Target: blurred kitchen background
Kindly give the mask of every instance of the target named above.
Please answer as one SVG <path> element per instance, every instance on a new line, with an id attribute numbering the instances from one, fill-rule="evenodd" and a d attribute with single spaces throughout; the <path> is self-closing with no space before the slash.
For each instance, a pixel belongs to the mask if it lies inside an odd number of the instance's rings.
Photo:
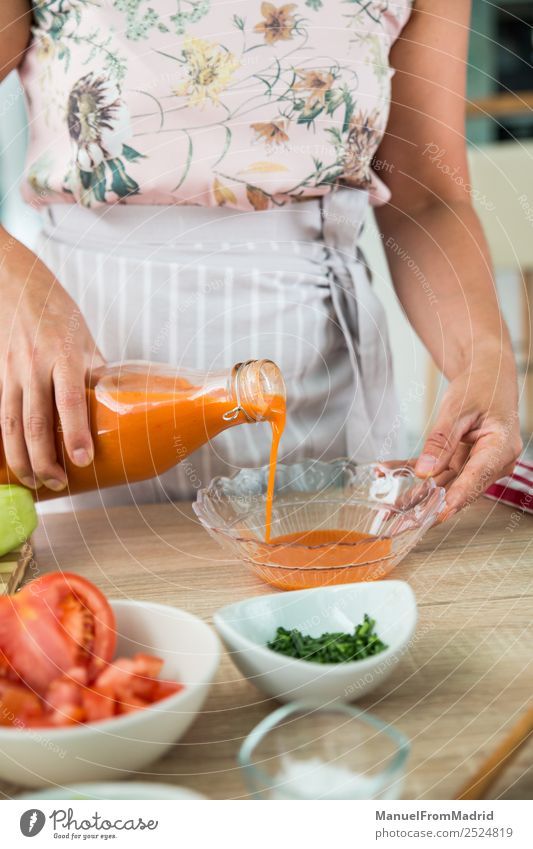
<path id="1" fill-rule="evenodd" d="M 522 431 L 529 455 L 533 424 L 532 302 L 533 298 L 533 2 L 526 0 L 507 2 L 473 1 L 473 11 L 468 76 L 468 115 L 467 130 L 472 172 L 473 198 L 486 230 L 492 254 L 504 314 L 511 331 L 519 369 Z M 398 389 L 411 453 L 416 452 L 436 410 L 438 400 L 445 383 L 406 321 L 392 289 L 380 241 L 370 216 L 364 235 L 364 250 L 374 275 L 375 284 L 386 306 L 393 347 Z M 0 214 L 2 222 L 18 238 L 31 245 L 38 229 L 38 215 L 19 200 L 18 182 L 23 167 L 26 138 L 26 124 L 23 93 L 16 75 L 12 74 L 0 87 Z"/>

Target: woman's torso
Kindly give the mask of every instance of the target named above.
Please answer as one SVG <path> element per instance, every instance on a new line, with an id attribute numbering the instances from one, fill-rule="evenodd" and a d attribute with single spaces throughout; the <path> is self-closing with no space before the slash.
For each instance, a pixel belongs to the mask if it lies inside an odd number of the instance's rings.
<path id="1" fill-rule="evenodd" d="M 30 143 L 25 197 L 34 204 L 73 200 L 91 206 L 119 201 L 149 204 L 192 204 L 262 210 L 294 198 L 324 195 L 341 177 L 370 192 L 375 203 L 387 200 L 386 190 L 370 167 L 387 122 L 390 95 L 389 49 L 410 14 L 411 0 L 308 0 L 280 5 L 254 0 L 194 0 L 186 4 L 161 0 L 36 0 L 34 38 L 20 71 L 30 105 Z"/>

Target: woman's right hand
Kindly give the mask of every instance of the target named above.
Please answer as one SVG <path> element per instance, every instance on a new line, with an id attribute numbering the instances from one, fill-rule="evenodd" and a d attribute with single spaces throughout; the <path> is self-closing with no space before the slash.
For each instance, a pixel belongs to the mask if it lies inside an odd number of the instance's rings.
<path id="1" fill-rule="evenodd" d="M 66 486 L 66 476 L 57 456 L 54 434 L 54 405 L 59 413 L 63 441 L 70 460 L 77 466 L 88 466 L 93 458 L 93 446 L 89 428 L 85 384 L 86 370 L 102 364 L 103 360 L 77 306 L 52 273 L 31 251 L 0 228 L 0 286 L 2 309 L 2 321 L 0 327 L 0 424 L 7 465 L 25 486 L 38 487 L 43 484 L 51 490 L 60 491 Z"/>

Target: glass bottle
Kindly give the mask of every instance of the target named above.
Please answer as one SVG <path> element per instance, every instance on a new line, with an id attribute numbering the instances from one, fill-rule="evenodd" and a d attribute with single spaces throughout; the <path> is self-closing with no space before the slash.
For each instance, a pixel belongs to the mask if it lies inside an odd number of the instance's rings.
<path id="1" fill-rule="evenodd" d="M 226 429 L 237 425 L 265 420 L 275 425 L 285 418 L 285 387 L 280 370 L 272 361 L 263 359 L 238 363 L 230 369 L 206 373 L 157 363 L 130 361 L 107 365 L 93 371 L 88 378 L 87 393 L 90 425 L 94 446 L 94 461 L 83 469 L 72 464 L 65 451 L 59 420 L 55 424 L 58 459 L 66 471 L 68 486 L 61 492 L 53 492 L 42 486 L 37 492 L 38 499 L 78 493 L 152 478 L 172 468 L 205 443 Z M 0 483 L 21 483 L 7 466 L 2 452 L 0 459 Z"/>

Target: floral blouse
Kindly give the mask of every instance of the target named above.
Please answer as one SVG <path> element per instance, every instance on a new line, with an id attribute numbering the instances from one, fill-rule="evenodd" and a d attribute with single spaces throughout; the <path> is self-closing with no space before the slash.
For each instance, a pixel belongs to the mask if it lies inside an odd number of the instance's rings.
<path id="1" fill-rule="evenodd" d="M 25 196 L 33 205 L 67 201 L 93 206 L 118 202 L 149 204 L 197 204 L 261 210 L 293 200 L 326 193 L 341 177 L 370 192 L 373 203 L 386 202 L 389 194 L 377 175 L 380 163 L 372 161 L 387 123 L 390 95 L 389 49 L 409 17 L 411 0 L 300 0 L 282 5 L 249 0 L 33 0 L 34 36 L 20 70 L 30 109 L 30 139 Z"/>

